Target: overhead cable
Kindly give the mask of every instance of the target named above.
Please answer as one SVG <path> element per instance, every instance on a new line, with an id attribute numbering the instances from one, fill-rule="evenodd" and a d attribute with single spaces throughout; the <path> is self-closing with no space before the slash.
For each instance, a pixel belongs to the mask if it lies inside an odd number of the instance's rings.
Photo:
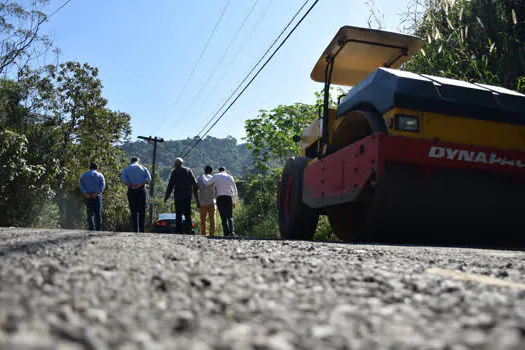
<path id="1" fill-rule="evenodd" d="M 229 71 L 240 54 L 244 49 L 254 33 L 266 15 L 271 5 L 273 4 L 274 0 L 270 0 L 257 21 L 243 43 L 233 57 L 229 62 L 226 69 L 210 90 L 211 91 L 215 91 L 218 85 Z M 190 108 L 189 106 L 181 117 L 181 121 L 186 115 L 191 107 L 201 95 L 203 91 L 207 84 L 211 80 L 208 80 L 201 88 L 190 104 Z M 177 121 L 174 126 L 178 124 Z"/>
<path id="2" fill-rule="evenodd" d="M 72 0 L 67 0 L 59 7 L 53 12 L 48 16 L 46 16 L 46 18 L 42 21 L 46 21 L 48 20 L 54 15 L 59 12 L 62 8 L 69 4 Z"/>
<path id="3" fill-rule="evenodd" d="M 200 62 L 212 39 L 216 32 L 218 27 L 221 22 L 226 11 L 230 4 L 231 0 L 228 0 L 223 8 L 219 17 L 206 41 L 205 45 L 201 51 L 197 60 L 193 67 L 191 72 L 184 84 L 172 107 L 157 126 L 157 127 L 152 133 L 152 134 L 156 133 L 166 120 L 170 114 L 175 108 L 180 100 L 193 76 Z"/>
<path id="4" fill-rule="evenodd" d="M 288 29 L 310 0 L 306 0 L 301 7 L 300 7 L 282 30 L 281 32 L 277 37 L 260 57 L 258 61 L 252 66 L 250 70 L 236 88 L 223 103 L 208 120 L 202 129 L 198 133 L 197 137 L 201 138 L 200 135 L 210 124 L 219 114 L 220 112 L 227 104 L 237 92 L 255 70 L 259 64 L 263 61 L 264 58 L 271 50 Z M 190 148 L 190 144 L 188 144 L 182 153 L 184 153 Z"/>
<path id="5" fill-rule="evenodd" d="M 243 21 L 242 21 L 240 26 L 224 51 L 221 57 L 217 62 L 211 74 L 207 78 L 205 82 L 201 87 L 197 95 L 198 97 L 202 93 L 203 89 L 207 86 L 211 79 L 215 74 L 218 68 L 228 53 L 231 47 L 238 37 L 245 25 L 248 19 L 251 15 L 257 4 L 259 0 L 255 0 L 253 4 L 250 9 L 245 16 Z M 187 110 L 183 115 L 176 120 L 172 127 L 173 128 L 182 120 L 187 112 Z"/>
<path id="6" fill-rule="evenodd" d="M 315 0 L 314 2 L 294 27 L 288 34 L 281 43 L 247 84 L 242 90 L 229 105 L 226 109 L 208 129 L 203 136 L 206 136 L 213 128 L 224 116 L 229 110 L 243 94 L 260 73 L 266 66 L 280 49 L 284 45 L 288 39 L 302 22 L 309 14 L 317 4 L 320 0 Z M 202 139 L 201 136 L 196 142 L 193 146 L 189 151 L 185 153 L 183 157 L 185 157 L 199 144 Z"/>

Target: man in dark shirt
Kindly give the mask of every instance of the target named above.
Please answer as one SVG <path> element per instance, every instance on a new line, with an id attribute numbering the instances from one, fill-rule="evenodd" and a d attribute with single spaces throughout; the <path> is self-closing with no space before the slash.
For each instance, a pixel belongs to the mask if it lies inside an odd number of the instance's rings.
<path id="1" fill-rule="evenodd" d="M 168 200 L 172 192 L 174 192 L 174 196 L 176 215 L 176 233 L 190 233 L 192 228 L 191 211 L 192 190 L 194 194 L 199 208 L 198 188 L 195 178 L 191 169 L 183 166 L 183 158 L 177 158 L 174 163 L 174 169 L 171 174 L 168 185 L 166 190 L 164 202 Z M 182 215 L 185 215 L 185 224 L 182 230 Z"/>

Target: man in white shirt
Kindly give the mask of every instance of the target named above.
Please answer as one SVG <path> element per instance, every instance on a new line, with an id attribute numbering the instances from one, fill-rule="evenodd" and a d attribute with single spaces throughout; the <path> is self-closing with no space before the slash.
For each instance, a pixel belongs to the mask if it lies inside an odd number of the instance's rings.
<path id="1" fill-rule="evenodd" d="M 236 185 L 233 177 L 227 173 L 224 167 L 220 167 L 219 172 L 208 179 L 202 179 L 203 183 L 208 186 L 215 185 L 217 193 L 217 205 L 221 219 L 223 231 L 225 237 L 235 237 L 234 229 L 233 210 L 235 207 L 238 194 Z"/>
<path id="2" fill-rule="evenodd" d="M 199 191 L 199 201 L 197 202 L 200 212 L 200 229 L 202 235 L 206 235 L 206 219 L 208 215 L 210 219 L 209 232 L 210 236 L 215 236 L 216 225 L 215 224 L 215 207 L 216 187 L 214 184 L 210 186 L 205 185 L 203 181 L 205 179 L 211 180 L 213 168 L 208 164 L 204 169 L 205 173 L 197 178 L 197 184 Z"/>

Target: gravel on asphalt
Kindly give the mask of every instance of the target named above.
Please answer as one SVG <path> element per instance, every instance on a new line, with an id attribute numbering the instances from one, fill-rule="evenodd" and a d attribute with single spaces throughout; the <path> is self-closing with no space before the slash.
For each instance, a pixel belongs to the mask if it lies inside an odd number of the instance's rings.
<path id="1" fill-rule="evenodd" d="M 5 228 L 0 228 L 0 349 L 268 349 L 525 349 L 525 252 L 500 250 L 409 246 L 363 245 L 311 242 L 218 239 L 193 236 Z"/>

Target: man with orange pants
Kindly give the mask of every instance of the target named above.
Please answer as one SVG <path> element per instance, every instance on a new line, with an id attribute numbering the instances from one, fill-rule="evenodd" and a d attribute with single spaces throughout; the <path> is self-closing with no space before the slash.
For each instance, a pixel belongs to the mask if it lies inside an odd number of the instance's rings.
<path id="1" fill-rule="evenodd" d="M 215 185 L 205 185 L 203 180 L 207 180 L 211 179 L 213 170 L 211 166 L 207 165 L 204 170 L 204 174 L 198 177 L 197 181 L 197 185 L 199 189 L 199 201 L 197 204 L 200 210 L 200 230 L 202 235 L 206 235 L 206 220 L 208 216 L 210 221 L 209 230 L 209 236 L 215 236 L 215 231 L 216 227 L 215 222 L 215 209 L 216 187 Z"/>

